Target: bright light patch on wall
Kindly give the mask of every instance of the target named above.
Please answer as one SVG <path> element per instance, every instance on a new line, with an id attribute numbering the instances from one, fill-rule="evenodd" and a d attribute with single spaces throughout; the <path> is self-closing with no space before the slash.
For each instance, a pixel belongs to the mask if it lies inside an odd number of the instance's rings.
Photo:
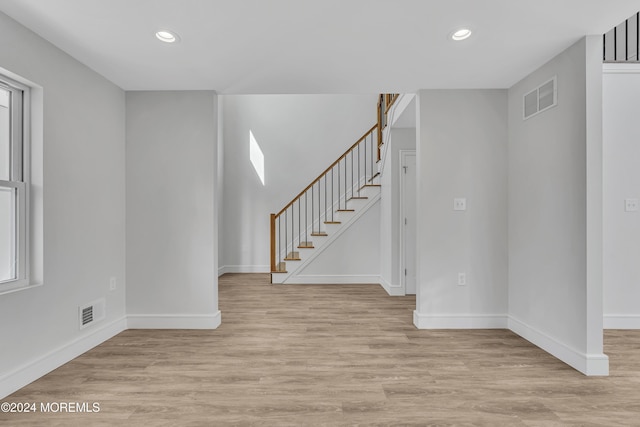
<path id="1" fill-rule="evenodd" d="M 250 131 L 249 139 L 250 145 L 250 160 L 253 166 L 256 173 L 260 179 L 263 186 L 265 185 L 264 172 L 264 155 L 253 134 L 251 130 Z"/>

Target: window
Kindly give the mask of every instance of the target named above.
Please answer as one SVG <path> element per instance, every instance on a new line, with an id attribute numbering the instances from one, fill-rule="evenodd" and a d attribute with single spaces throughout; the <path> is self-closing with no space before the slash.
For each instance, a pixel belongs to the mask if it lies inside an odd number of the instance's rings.
<path id="1" fill-rule="evenodd" d="M 29 188 L 27 160 L 28 154 L 28 146 L 25 136 L 26 115 L 24 107 L 27 88 L 11 80 L 0 75 L 0 293 L 25 287 L 29 284 L 28 271 L 28 227 L 28 192 Z"/>

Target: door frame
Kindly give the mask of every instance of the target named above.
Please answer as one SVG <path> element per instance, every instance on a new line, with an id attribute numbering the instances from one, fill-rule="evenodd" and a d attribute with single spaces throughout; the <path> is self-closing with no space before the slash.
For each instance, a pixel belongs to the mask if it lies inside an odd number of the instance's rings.
<path id="1" fill-rule="evenodd" d="M 405 252 L 405 229 L 404 225 L 405 211 L 405 186 L 406 188 L 405 180 L 404 167 L 406 159 L 411 156 L 416 157 L 416 149 L 410 150 L 399 150 L 399 186 L 400 190 L 399 197 L 399 210 L 400 214 L 398 223 L 399 227 L 399 242 L 398 261 L 400 281 L 403 294 L 406 295 L 406 275 L 404 274 L 406 253 Z M 417 165 L 417 157 L 416 159 L 416 167 Z"/>

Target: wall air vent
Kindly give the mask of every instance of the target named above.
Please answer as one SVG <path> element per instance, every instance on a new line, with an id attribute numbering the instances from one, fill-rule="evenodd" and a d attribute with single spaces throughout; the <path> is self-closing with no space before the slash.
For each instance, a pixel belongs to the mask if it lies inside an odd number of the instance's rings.
<path id="1" fill-rule="evenodd" d="M 80 329 L 84 329 L 92 324 L 105 318 L 106 312 L 106 303 L 104 298 L 100 299 L 79 307 L 78 313 L 79 315 L 79 325 Z"/>
<path id="2" fill-rule="evenodd" d="M 530 118 L 557 105 L 557 77 L 553 77 L 553 78 L 524 95 L 523 100 L 523 119 L 525 120 Z"/>
<path id="3" fill-rule="evenodd" d="M 81 323 L 83 327 L 89 323 L 93 322 L 94 318 L 93 317 L 93 306 L 89 306 L 82 309 L 82 316 Z"/>

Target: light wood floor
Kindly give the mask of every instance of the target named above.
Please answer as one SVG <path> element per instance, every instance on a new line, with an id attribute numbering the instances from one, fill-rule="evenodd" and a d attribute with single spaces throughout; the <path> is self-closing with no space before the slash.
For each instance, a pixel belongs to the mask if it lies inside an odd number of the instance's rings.
<path id="1" fill-rule="evenodd" d="M 378 425 L 541 426 L 619 426 L 640 425 L 640 332 L 606 331 L 605 351 L 610 357 L 611 377 L 587 378 L 509 331 L 499 330 L 447 331 L 416 330 L 412 323 L 413 297 L 390 297 L 377 285 L 270 285 L 268 275 L 224 275 L 220 280 L 219 292 L 224 324 L 215 331 L 128 330 L 3 400 L 17 402 L 100 402 L 101 412 L 92 414 L 0 414 L 0 424 L 61 426 L 128 425 L 154 426 L 281 425 Z"/>

